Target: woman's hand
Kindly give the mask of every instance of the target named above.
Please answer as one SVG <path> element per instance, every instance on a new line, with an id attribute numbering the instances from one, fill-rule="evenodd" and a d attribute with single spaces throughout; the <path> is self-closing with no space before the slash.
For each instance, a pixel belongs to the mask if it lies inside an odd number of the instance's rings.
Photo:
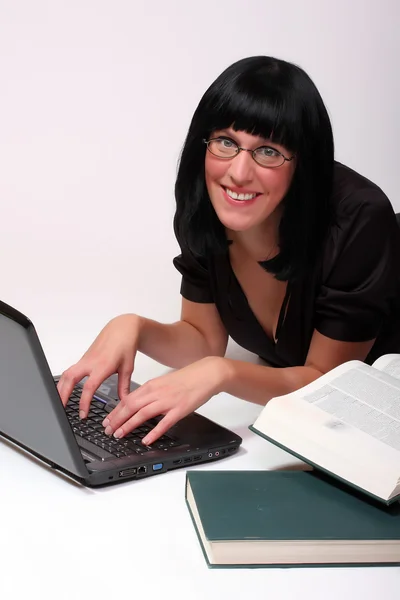
<path id="1" fill-rule="evenodd" d="M 84 377 L 89 376 L 83 387 L 80 403 L 80 418 L 86 418 L 93 395 L 97 388 L 112 374 L 118 373 L 118 393 L 120 398 L 127 396 L 130 390 L 130 381 L 134 366 L 134 361 L 136 356 L 141 323 L 140 317 L 133 314 L 127 314 L 116 317 L 107 324 L 84 355 L 78 362 L 63 373 L 57 385 L 60 396 L 65 407 L 76 383 Z"/>
<path id="2" fill-rule="evenodd" d="M 120 403 L 106 418 L 103 422 L 105 434 L 120 438 L 135 429 L 147 420 L 160 415 L 165 415 L 142 441 L 146 445 L 150 445 L 173 426 L 178 421 L 192 412 L 209 400 L 212 396 L 219 392 L 223 383 L 229 375 L 227 363 L 222 357 L 207 357 L 181 369 L 156 378 L 144 384 L 138 389 L 121 399 Z"/>

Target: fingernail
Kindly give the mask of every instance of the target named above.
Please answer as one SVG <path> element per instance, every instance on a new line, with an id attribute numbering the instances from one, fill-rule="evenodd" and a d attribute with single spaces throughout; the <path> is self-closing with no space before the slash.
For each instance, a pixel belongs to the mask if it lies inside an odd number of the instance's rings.
<path id="1" fill-rule="evenodd" d="M 105 418 L 102 423 L 103 428 L 104 427 L 107 427 L 110 423 L 109 419 L 107 418 Z"/>
<path id="2" fill-rule="evenodd" d="M 105 434 L 107 435 L 111 435 L 112 431 L 112 430 L 111 426 L 107 426 L 105 430 Z"/>
<path id="3" fill-rule="evenodd" d="M 79 413 L 79 417 L 80 419 L 84 419 L 86 417 L 86 413 L 82 410 L 80 410 Z"/>
<path id="4" fill-rule="evenodd" d="M 142 439 L 142 444 L 145 445 L 149 445 L 149 440 L 151 439 L 146 437 Z"/>
<path id="5" fill-rule="evenodd" d="M 122 428 L 120 428 L 114 433 L 114 437 L 118 439 L 118 438 L 122 437 L 123 433 L 123 432 Z"/>

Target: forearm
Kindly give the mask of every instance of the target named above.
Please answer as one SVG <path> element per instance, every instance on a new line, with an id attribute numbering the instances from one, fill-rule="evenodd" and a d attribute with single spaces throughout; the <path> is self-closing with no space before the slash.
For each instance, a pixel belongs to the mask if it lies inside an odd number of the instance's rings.
<path id="1" fill-rule="evenodd" d="M 318 378 L 322 373 L 313 367 L 300 367 L 276 368 L 223 358 L 216 358 L 216 364 L 220 374 L 220 383 L 217 391 L 223 391 L 245 400 L 264 405 L 272 398 L 292 392 L 304 386 Z"/>
<path id="2" fill-rule="evenodd" d="M 211 351 L 205 338 L 200 331 L 190 324 L 184 321 L 180 321 L 170 324 L 165 324 L 142 317 L 141 316 L 138 350 L 148 356 L 160 363 L 172 368 L 181 368 L 205 357 L 210 355 Z"/>

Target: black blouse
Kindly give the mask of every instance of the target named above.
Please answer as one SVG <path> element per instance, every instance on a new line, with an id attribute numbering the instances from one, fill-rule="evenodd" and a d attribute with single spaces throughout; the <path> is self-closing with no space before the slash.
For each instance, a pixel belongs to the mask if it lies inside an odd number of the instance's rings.
<path id="1" fill-rule="evenodd" d="M 314 330 L 332 339 L 344 341 L 365 341 L 376 338 L 374 345 L 366 360 L 369 364 L 382 354 L 400 351 L 400 232 L 392 206 L 382 190 L 365 178 L 342 164 L 336 162 L 332 198 L 335 218 L 328 234 L 321 261 L 299 281 L 288 284 L 278 323 L 275 342 L 267 335 L 252 311 L 231 266 L 228 253 L 214 256 L 203 266 L 191 255 L 182 254 L 174 259 L 174 265 L 182 275 L 181 295 L 190 301 L 204 303 L 215 303 L 228 334 L 242 347 L 258 355 L 274 366 L 284 367 L 304 364 Z"/>

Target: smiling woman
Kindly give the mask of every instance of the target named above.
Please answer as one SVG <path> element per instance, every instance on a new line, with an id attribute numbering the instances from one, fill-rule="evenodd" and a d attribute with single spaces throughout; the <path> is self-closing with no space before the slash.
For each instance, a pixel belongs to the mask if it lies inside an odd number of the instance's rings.
<path id="1" fill-rule="evenodd" d="M 288 150 L 279 145 L 272 148 L 270 141 L 247 133 L 229 129 L 213 132 L 218 137 L 210 139 L 207 145 L 208 151 L 205 160 L 205 178 L 209 197 L 218 219 L 229 232 L 252 230 L 252 236 L 258 232 L 268 246 L 268 234 L 276 238 L 277 230 L 271 231 L 270 224 L 273 214 L 287 193 L 295 171 L 295 160 L 285 158 L 284 153 L 288 154 Z M 273 239 L 270 244 L 275 243 L 277 239 Z M 244 147 L 247 143 L 251 148 Z M 243 210 L 237 211 L 240 206 Z"/>
<path id="2" fill-rule="evenodd" d="M 149 445 L 178 421 L 221 390 L 263 405 L 272 397 L 293 391 L 347 360 L 356 359 L 371 362 L 381 354 L 400 351 L 400 233 L 391 204 L 378 186 L 335 160 L 330 120 L 318 90 L 305 72 L 294 64 L 270 57 L 259 56 L 241 60 L 227 68 L 207 90 L 193 116 L 181 157 L 175 189 L 176 205 L 174 228 L 182 252 L 173 262 L 182 275 L 182 309 L 180 321 L 166 325 L 134 314 L 118 316 L 106 326 L 79 362 L 65 371 L 57 387 L 65 405 L 75 383 L 87 375 L 80 405 L 82 419 L 86 417 L 94 391 L 111 373 L 118 373 L 120 402 L 103 423 L 107 434 L 120 438 L 151 417 L 164 415 L 142 441 Z M 138 350 L 176 370 L 151 381 L 129 394 L 129 382 Z M 257 365 L 225 358 L 228 335 L 245 348 L 265 359 L 271 366 Z"/>

